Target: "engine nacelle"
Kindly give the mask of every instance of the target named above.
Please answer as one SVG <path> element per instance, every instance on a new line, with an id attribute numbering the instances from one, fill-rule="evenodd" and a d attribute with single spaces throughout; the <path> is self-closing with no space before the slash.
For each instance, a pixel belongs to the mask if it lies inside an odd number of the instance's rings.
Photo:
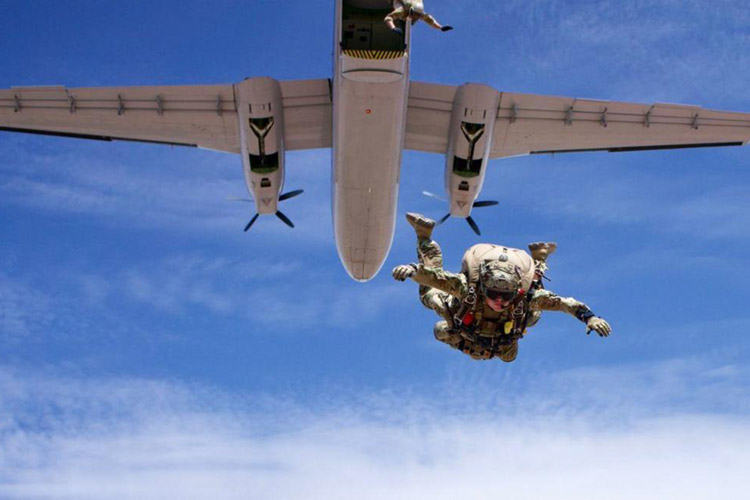
<path id="1" fill-rule="evenodd" d="M 495 121 L 497 117 L 500 95 L 494 88 L 485 85 L 468 83 L 459 87 L 454 98 L 448 151 L 446 156 L 445 183 L 446 193 L 450 200 L 450 212 L 452 216 L 467 218 L 471 212 L 472 204 L 480 193 L 484 180 L 486 167 L 491 150 Z"/>
<path id="2" fill-rule="evenodd" d="M 235 86 L 243 163 L 246 184 L 255 201 L 258 214 L 273 214 L 277 212 L 278 198 L 283 187 L 284 177 L 284 131 L 282 93 L 278 81 L 270 78 L 260 77 L 247 79 Z"/>

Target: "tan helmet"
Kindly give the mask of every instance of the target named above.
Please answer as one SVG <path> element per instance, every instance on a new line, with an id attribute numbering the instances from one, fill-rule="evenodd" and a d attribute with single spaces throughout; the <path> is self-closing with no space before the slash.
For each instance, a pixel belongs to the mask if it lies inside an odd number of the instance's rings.
<path id="1" fill-rule="evenodd" d="M 517 292 L 521 286 L 521 278 L 520 273 L 516 266 L 508 262 L 503 262 L 496 260 L 481 264 L 479 275 L 481 286 L 486 290 L 493 290 L 503 292 Z"/>

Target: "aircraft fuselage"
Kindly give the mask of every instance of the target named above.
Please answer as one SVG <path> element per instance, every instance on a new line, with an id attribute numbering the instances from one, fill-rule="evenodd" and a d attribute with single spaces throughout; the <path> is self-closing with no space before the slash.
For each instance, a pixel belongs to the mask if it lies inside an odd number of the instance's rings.
<path id="1" fill-rule="evenodd" d="M 352 279 L 366 282 L 380 270 L 389 252 L 394 236 L 402 151 L 404 142 L 409 84 L 409 59 L 408 54 L 409 26 L 404 26 L 404 36 L 390 32 L 383 21 L 386 10 L 382 9 L 385 2 L 337 0 L 334 45 L 332 177 L 332 208 L 335 240 L 339 257 Z M 369 13 L 363 8 L 369 4 L 379 9 Z"/>

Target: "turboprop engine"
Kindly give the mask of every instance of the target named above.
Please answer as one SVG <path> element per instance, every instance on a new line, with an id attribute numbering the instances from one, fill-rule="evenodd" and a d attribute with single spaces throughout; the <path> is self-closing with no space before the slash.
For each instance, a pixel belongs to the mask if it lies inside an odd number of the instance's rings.
<path id="1" fill-rule="evenodd" d="M 284 180 L 284 120 L 281 88 L 278 81 L 267 77 L 248 78 L 234 87 L 241 138 L 241 149 L 244 173 L 247 187 L 255 202 L 257 213 L 246 226 L 245 231 L 249 230 L 260 214 L 274 214 L 290 227 L 294 227 L 293 223 L 282 213 L 278 210 L 278 202 L 302 194 L 301 190 L 280 195 Z"/>
<path id="2" fill-rule="evenodd" d="M 445 182 L 446 191 L 450 200 L 450 215 L 457 217 L 469 217 L 472 206 L 482 188 L 491 149 L 494 126 L 497 117 L 500 95 L 496 90 L 488 86 L 479 84 L 464 84 L 457 90 L 453 106 L 449 147 L 446 157 Z"/>
<path id="3" fill-rule="evenodd" d="M 476 234 L 481 234 L 476 222 L 471 217 L 471 208 L 497 205 L 497 201 L 475 201 L 481 190 L 485 178 L 486 168 L 491 150 L 495 121 L 497 117 L 500 95 L 496 90 L 488 86 L 479 84 L 465 84 L 458 88 L 454 99 L 448 149 L 446 156 L 445 187 L 449 200 L 450 211 L 438 223 L 444 222 L 450 216 L 465 218 Z"/>

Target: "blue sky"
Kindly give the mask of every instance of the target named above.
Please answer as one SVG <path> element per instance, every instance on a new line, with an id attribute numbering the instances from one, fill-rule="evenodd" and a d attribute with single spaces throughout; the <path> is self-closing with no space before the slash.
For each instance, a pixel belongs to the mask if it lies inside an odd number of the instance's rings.
<path id="1" fill-rule="evenodd" d="M 474 212 L 487 240 L 521 248 L 538 239 L 558 241 L 559 251 L 551 259 L 551 290 L 581 299 L 614 326 L 610 339 L 586 336 L 583 324 L 561 314 L 549 313 L 523 342 L 515 363 L 476 363 L 432 339 L 433 316 L 418 303 L 415 283 L 394 283 L 388 270 L 414 258 L 414 234 L 399 215 L 393 247 L 381 273 L 366 285 L 351 281 L 338 261 L 330 220 L 330 151 L 288 152 L 286 188 L 306 190 L 282 209 L 298 226 L 292 231 L 273 218 L 260 218 L 249 235 L 241 231 L 252 214 L 246 204 L 225 201 L 245 194 L 240 158 L 215 152 L 127 143 L 101 143 L 0 133 L 0 498 L 401 498 L 494 498 L 500 490 L 517 498 L 742 498 L 741 472 L 750 468 L 750 355 L 747 258 L 750 248 L 750 148 L 515 158 L 491 163 L 481 198 L 501 200 L 499 206 Z M 427 0 L 428 11 L 456 30 L 445 35 L 419 25 L 413 35 L 412 79 L 446 84 L 487 83 L 500 90 L 643 102 L 675 102 L 749 112 L 750 12 L 742 1 L 463 1 Z M 0 86 L 59 84 L 70 86 L 232 83 L 254 75 L 290 79 L 330 77 L 333 14 L 330 2 L 256 0 L 252 2 L 0 2 Z M 405 152 L 398 210 L 441 216 L 446 208 L 420 192 L 442 192 L 443 156 Z M 448 268 L 457 269 L 465 247 L 478 241 L 465 223 L 454 219 L 437 230 Z"/>

